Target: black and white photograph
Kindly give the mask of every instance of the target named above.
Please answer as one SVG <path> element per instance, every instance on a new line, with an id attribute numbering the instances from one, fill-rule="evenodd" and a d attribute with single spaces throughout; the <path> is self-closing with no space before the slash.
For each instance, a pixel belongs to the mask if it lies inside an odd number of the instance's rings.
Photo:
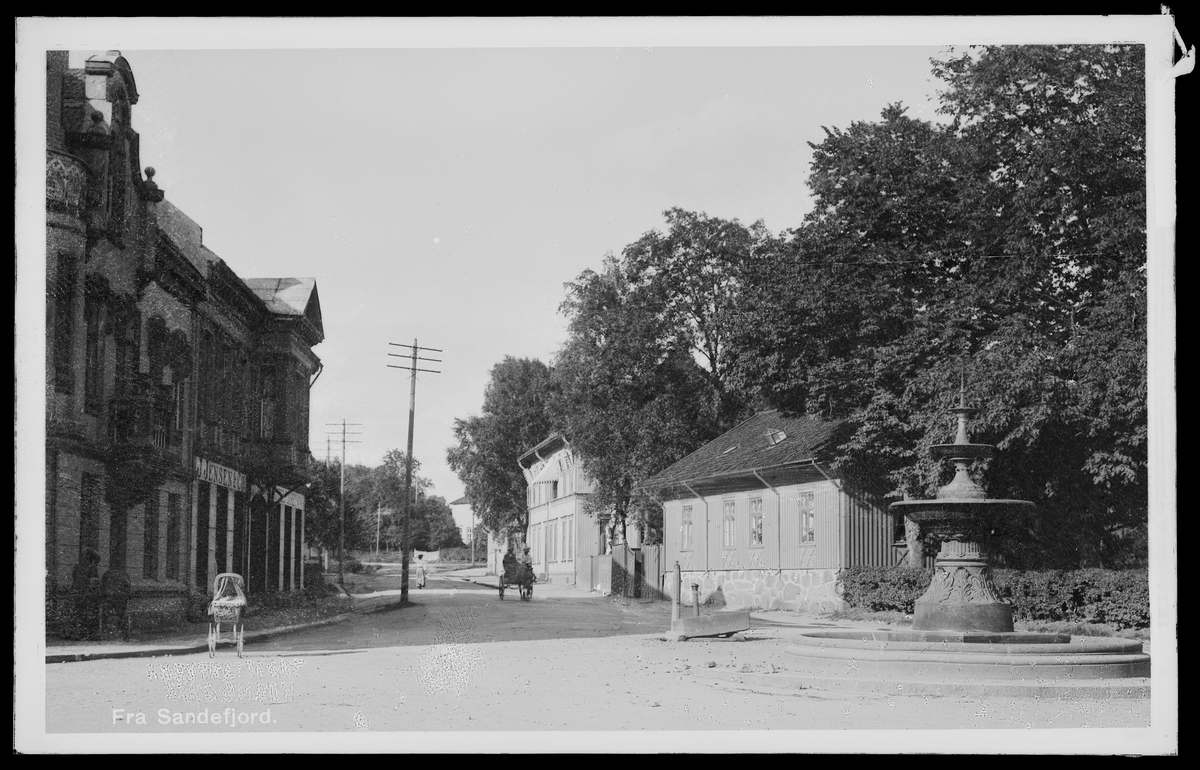
<path id="1" fill-rule="evenodd" d="M 1178 754 L 1176 362 L 1176 79 L 1195 77 L 1193 43 L 1165 7 L 1159 15 L 1051 17 L 16 18 L 16 187 L 14 687 L 16 753 Z"/>

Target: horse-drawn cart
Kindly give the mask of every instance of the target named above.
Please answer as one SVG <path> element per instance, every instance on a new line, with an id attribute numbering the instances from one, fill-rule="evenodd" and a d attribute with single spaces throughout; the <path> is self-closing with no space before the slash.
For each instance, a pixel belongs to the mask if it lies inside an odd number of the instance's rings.
<path id="1" fill-rule="evenodd" d="M 536 580 L 531 564 L 520 562 L 515 565 L 505 564 L 505 570 L 499 577 L 498 583 L 500 600 L 503 600 L 506 587 L 517 586 L 521 600 L 529 601 L 532 595 L 533 584 Z"/>
<path id="2" fill-rule="evenodd" d="M 222 623 L 230 623 L 238 656 L 242 657 L 244 638 L 244 622 L 243 617 L 247 604 L 242 576 L 234 573 L 222 573 L 217 575 L 214 581 L 214 593 L 208 609 L 209 621 L 208 644 L 210 657 L 214 657 L 216 648 L 220 638 L 220 628 Z"/>

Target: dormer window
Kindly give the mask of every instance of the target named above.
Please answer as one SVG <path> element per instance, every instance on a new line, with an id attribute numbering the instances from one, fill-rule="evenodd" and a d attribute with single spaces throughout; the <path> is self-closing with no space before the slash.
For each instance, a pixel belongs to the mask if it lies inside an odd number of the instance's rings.
<path id="1" fill-rule="evenodd" d="M 768 446 L 774 446 L 786 440 L 787 436 L 785 432 L 781 430 L 770 430 L 765 433 Z"/>
<path id="2" fill-rule="evenodd" d="M 738 449 L 738 445 L 734 445 L 729 447 L 722 452 L 722 456 L 728 454 Z"/>

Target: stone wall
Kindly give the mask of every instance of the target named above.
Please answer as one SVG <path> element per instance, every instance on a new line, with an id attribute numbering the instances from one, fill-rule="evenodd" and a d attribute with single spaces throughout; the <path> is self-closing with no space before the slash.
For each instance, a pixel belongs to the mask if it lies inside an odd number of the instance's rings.
<path id="1" fill-rule="evenodd" d="M 130 597 L 129 608 L 132 630 L 137 631 L 156 630 L 176 627 L 184 623 L 188 602 L 188 593 L 182 585 L 157 585 L 143 584 L 136 587 Z"/>
<path id="2" fill-rule="evenodd" d="M 844 608 L 844 602 L 837 589 L 835 569 L 811 569 L 807 570 L 740 570 L 713 572 L 695 571 L 682 573 L 682 604 L 693 604 L 691 584 L 698 583 L 701 603 L 733 609 L 786 610 L 816 612 L 829 612 Z M 672 581 L 672 576 L 668 575 L 668 587 Z"/>

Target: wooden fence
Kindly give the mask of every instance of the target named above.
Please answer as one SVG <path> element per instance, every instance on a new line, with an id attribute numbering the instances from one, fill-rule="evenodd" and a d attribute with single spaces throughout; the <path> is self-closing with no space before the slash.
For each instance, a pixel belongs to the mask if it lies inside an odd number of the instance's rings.
<path id="1" fill-rule="evenodd" d="M 664 599 L 663 547 L 659 545 L 633 549 L 625 545 L 615 546 L 611 554 L 593 557 L 592 577 L 592 589 L 601 593 L 649 601 Z"/>

